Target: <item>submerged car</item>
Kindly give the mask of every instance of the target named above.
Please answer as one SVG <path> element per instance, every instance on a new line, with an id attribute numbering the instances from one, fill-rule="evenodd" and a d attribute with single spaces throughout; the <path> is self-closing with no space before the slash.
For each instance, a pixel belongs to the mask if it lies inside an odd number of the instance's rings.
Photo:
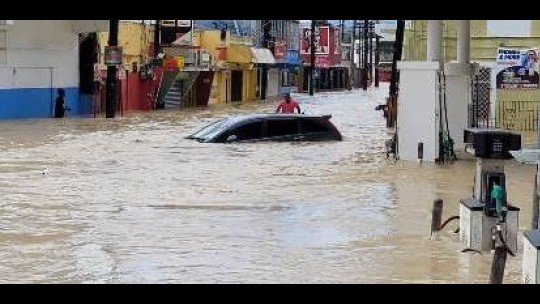
<path id="1" fill-rule="evenodd" d="M 330 120 L 331 115 L 317 116 L 298 114 L 255 114 L 228 118 L 217 121 L 205 127 L 187 138 L 206 143 L 225 143 L 241 141 L 312 141 L 341 140 L 342 136 L 335 126 Z"/>

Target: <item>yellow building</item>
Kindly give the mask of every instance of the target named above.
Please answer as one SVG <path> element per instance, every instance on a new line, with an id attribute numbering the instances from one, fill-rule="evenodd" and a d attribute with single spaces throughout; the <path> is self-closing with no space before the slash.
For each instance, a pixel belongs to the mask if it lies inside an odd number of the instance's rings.
<path id="1" fill-rule="evenodd" d="M 507 34 L 494 36 L 490 34 L 488 20 L 471 20 L 471 32 L 470 55 L 471 61 L 485 64 L 496 63 L 497 47 L 505 47 L 523 49 L 534 47 L 540 47 L 540 20 L 520 21 L 521 22 L 528 22 L 528 30 L 526 34 L 515 35 Z M 497 89 L 492 87 L 491 90 L 495 90 L 496 108 L 496 126 L 521 131 L 529 131 L 536 130 L 536 117 L 538 117 L 538 109 L 540 105 L 540 89 Z M 425 61 L 427 50 L 427 20 L 411 20 L 407 22 L 404 41 L 403 60 L 410 61 Z M 442 26 L 443 36 L 441 57 L 447 62 L 455 61 L 457 54 L 457 20 L 444 20 Z M 510 21 L 504 21 L 511 27 Z"/>
<path id="2" fill-rule="evenodd" d="M 253 55 L 247 41 L 237 37 L 232 37 L 228 31 L 222 39 L 220 30 L 206 30 L 194 32 L 194 45 L 205 49 L 213 54 L 214 61 L 216 65 L 216 69 L 209 100 L 209 104 L 214 104 L 234 102 L 250 102 L 256 100 L 257 90 L 257 70 L 254 64 Z"/>
<path id="3" fill-rule="evenodd" d="M 126 21 L 121 21 L 119 24 L 119 37 L 118 45 L 123 47 L 124 65 L 127 70 L 131 70 L 132 63 L 136 62 L 140 64 L 145 63 L 148 58 L 148 52 L 150 44 L 153 40 L 153 26 L 147 24 L 130 22 Z M 98 33 L 98 40 L 100 48 L 100 58 L 99 62 L 103 63 L 104 48 L 108 45 L 108 38 L 109 36 L 108 32 Z"/>

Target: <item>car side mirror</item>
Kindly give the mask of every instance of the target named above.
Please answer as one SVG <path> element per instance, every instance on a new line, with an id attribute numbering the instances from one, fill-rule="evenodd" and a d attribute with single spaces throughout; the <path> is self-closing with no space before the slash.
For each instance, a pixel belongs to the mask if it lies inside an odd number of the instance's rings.
<path id="1" fill-rule="evenodd" d="M 236 135 L 231 135 L 227 137 L 226 142 L 229 143 L 236 141 L 238 139 Z"/>

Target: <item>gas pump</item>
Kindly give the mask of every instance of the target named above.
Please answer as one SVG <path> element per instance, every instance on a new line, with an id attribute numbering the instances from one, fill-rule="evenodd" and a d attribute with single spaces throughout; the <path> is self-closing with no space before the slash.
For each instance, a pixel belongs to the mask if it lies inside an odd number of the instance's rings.
<path id="1" fill-rule="evenodd" d="M 512 252 L 517 252 L 517 238 L 519 214 L 520 209 L 510 204 L 507 199 L 506 177 L 504 167 L 505 161 L 513 157 L 508 151 L 521 150 L 521 135 L 510 131 L 494 129 L 483 129 L 471 128 L 464 131 L 464 142 L 472 146 L 474 150 L 473 155 L 477 157 L 473 197 L 461 200 L 460 205 L 460 240 L 464 248 L 482 252 L 494 250 L 499 241 Z"/>

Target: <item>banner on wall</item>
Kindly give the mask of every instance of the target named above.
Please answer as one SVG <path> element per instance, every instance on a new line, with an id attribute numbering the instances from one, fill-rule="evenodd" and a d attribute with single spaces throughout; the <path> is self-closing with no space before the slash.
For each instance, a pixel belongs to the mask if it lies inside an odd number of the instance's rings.
<path id="1" fill-rule="evenodd" d="M 496 80 L 497 89 L 540 89 L 538 48 L 521 49 L 509 48 L 498 48 L 496 61 L 498 70 Z"/>

